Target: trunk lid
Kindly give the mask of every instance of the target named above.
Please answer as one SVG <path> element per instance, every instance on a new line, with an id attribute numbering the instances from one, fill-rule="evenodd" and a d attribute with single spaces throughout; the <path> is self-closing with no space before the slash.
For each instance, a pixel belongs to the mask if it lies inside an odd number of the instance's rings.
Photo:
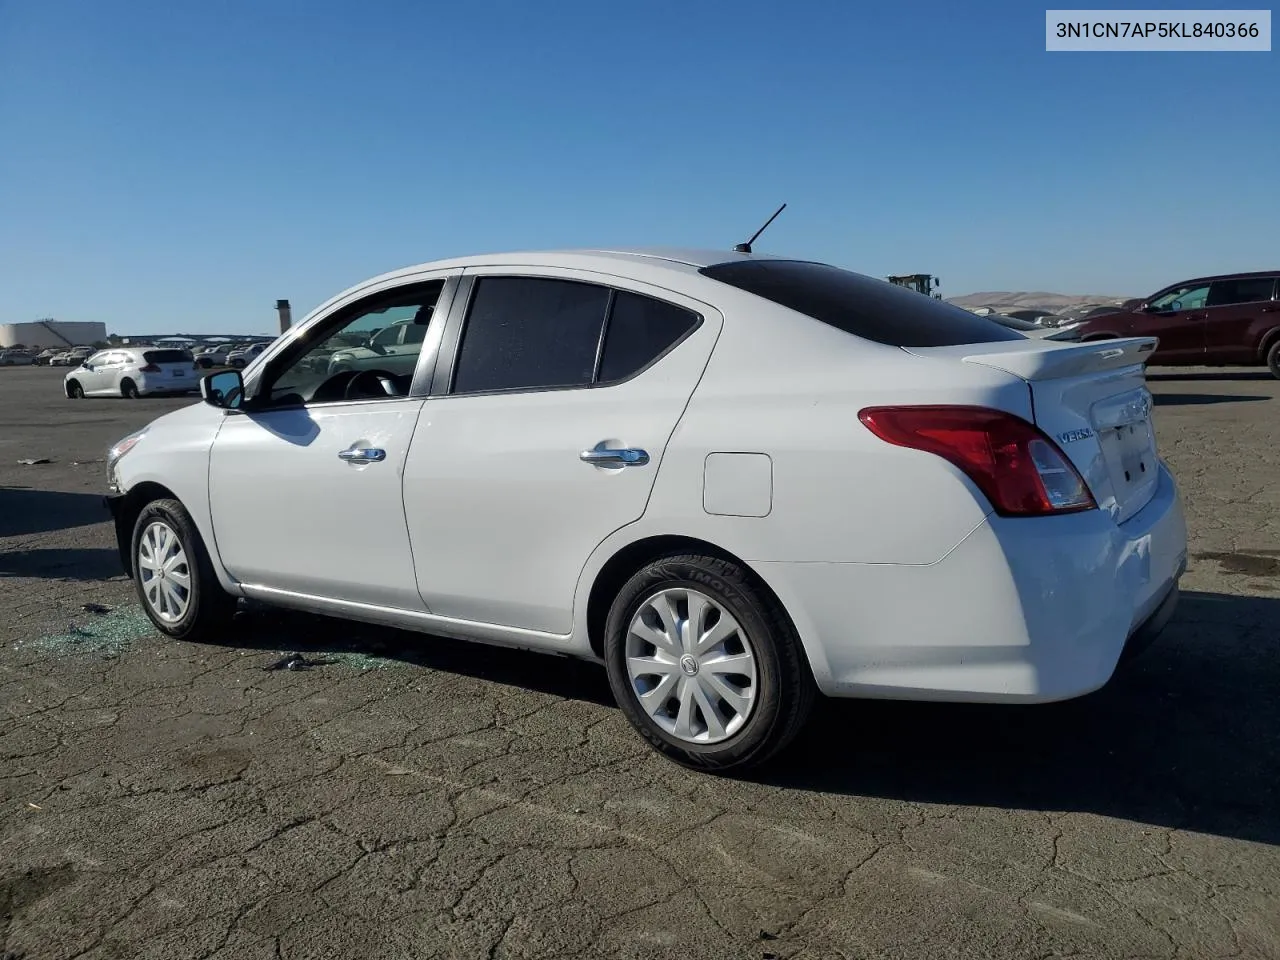
<path id="1" fill-rule="evenodd" d="M 1117 524 L 1139 512 L 1152 498 L 1158 483 L 1158 457 L 1152 420 L 1152 397 L 1146 385 L 1145 364 L 1157 346 L 1156 338 L 1128 338 L 1082 343 L 1058 343 L 1042 340 L 1011 341 L 930 348 L 911 348 L 907 351 L 922 357 L 952 359 L 1000 370 L 1026 381 L 1030 392 L 1035 424 L 1054 441 L 1082 475 L 1101 508 L 1110 512 Z"/>

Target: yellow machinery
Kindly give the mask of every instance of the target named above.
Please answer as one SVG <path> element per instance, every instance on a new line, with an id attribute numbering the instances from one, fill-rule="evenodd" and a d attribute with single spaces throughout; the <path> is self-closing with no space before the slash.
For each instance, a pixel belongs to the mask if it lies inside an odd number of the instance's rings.
<path id="1" fill-rule="evenodd" d="M 933 292 L 940 286 L 940 279 L 928 274 L 913 274 L 905 275 L 891 276 L 887 278 L 890 283 L 908 288 L 927 296 L 932 296 L 937 299 L 942 299 L 941 294 Z"/>

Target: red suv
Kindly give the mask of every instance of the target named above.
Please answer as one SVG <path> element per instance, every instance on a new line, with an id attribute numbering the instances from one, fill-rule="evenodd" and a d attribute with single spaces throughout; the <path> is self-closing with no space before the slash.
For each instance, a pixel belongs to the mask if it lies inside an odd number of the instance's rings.
<path id="1" fill-rule="evenodd" d="M 1077 329 L 1082 341 L 1131 336 L 1158 336 L 1159 344 L 1150 362 L 1156 365 L 1267 365 L 1275 376 L 1280 379 L 1280 271 L 1215 276 L 1185 281 L 1163 289 L 1146 299 L 1126 302 L 1119 310 L 1087 319 Z"/>

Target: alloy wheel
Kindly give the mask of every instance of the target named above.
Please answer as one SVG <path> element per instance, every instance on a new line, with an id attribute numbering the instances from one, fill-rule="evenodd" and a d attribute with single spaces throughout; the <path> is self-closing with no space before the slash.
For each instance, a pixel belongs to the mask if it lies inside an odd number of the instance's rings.
<path id="1" fill-rule="evenodd" d="M 646 599 L 632 618 L 625 644 L 626 666 L 636 700 L 652 720 L 671 736 L 690 743 L 713 744 L 729 739 L 746 725 L 755 704 L 758 686 L 756 655 L 749 639 L 731 613 L 712 598 L 692 588 L 680 587 L 661 590 Z"/>

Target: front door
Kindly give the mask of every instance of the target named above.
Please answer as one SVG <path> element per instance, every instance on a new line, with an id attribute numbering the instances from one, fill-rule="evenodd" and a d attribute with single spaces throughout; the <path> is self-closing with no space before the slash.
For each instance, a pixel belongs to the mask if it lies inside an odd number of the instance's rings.
<path id="1" fill-rule="evenodd" d="M 708 360 L 722 320 L 711 307 L 628 281 L 582 282 L 570 271 L 480 273 L 459 292 L 468 301 L 458 347 L 440 365 L 452 362 L 448 395 L 432 396 L 419 420 L 405 475 L 405 509 L 423 598 L 434 615 L 558 634 L 571 632 L 575 588 L 589 555 L 610 534 L 643 516 L 667 443 Z"/>
<path id="2" fill-rule="evenodd" d="M 75 379 L 79 382 L 84 393 L 89 394 L 100 392 L 112 382 L 111 360 L 113 355 L 108 351 L 101 351 L 85 359 L 84 363 L 75 373 Z"/>
<path id="3" fill-rule="evenodd" d="M 1150 300 L 1145 310 L 1135 316 L 1131 336 L 1154 336 L 1160 338 L 1157 350 L 1150 362 L 1154 364 L 1196 364 L 1204 361 L 1206 343 L 1205 334 L 1206 304 L 1209 292 L 1208 282 L 1182 285 L 1162 291 Z"/>
<path id="4" fill-rule="evenodd" d="M 1249 363 L 1258 360 L 1258 336 L 1269 317 L 1274 319 L 1276 277 L 1248 277 L 1217 281 L 1212 282 L 1206 308 L 1206 363 Z"/>
<path id="5" fill-rule="evenodd" d="M 426 395 L 414 385 L 414 375 L 374 369 L 329 373 L 328 356 L 353 338 L 364 338 L 393 320 L 431 315 L 421 307 L 435 302 L 445 281 L 441 279 L 378 292 L 344 307 L 303 331 L 294 348 L 269 362 L 260 379 L 246 387 L 251 399 L 243 410 L 229 413 L 215 439 L 210 458 L 210 501 L 216 549 L 229 574 L 242 583 L 335 600 L 422 611 L 405 522 L 401 484 L 410 443 Z"/>

